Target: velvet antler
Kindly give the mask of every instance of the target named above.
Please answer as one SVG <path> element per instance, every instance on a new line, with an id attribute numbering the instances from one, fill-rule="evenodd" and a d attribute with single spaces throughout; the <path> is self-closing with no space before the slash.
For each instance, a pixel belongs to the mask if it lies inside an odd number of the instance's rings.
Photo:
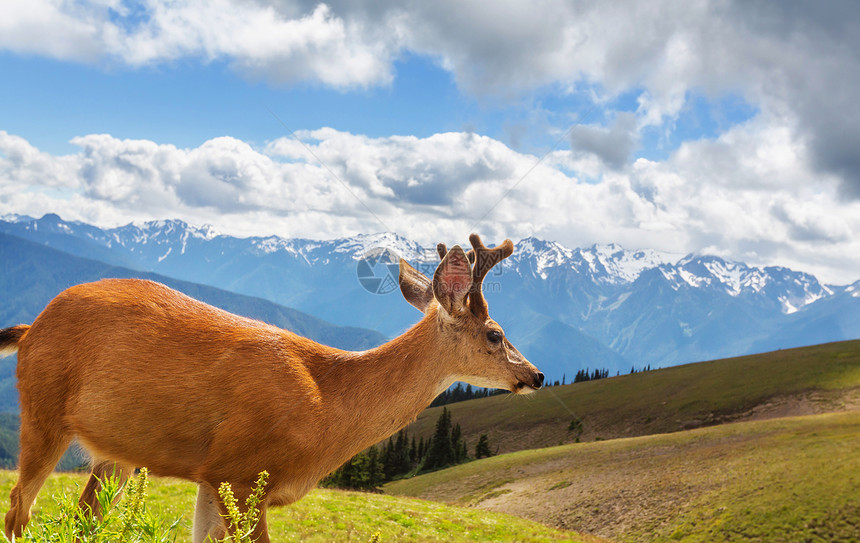
<path id="1" fill-rule="evenodd" d="M 472 248 L 466 255 L 473 264 L 472 277 L 472 284 L 469 296 L 469 304 L 473 313 L 484 318 L 488 317 L 488 308 L 482 292 L 482 283 L 484 278 L 491 269 L 505 258 L 509 257 L 513 253 L 514 245 L 510 239 L 506 239 L 503 243 L 492 249 L 487 248 L 482 242 L 478 234 L 472 233 L 469 238 Z"/>
<path id="2" fill-rule="evenodd" d="M 447 246 L 443 243 L 438 243 L 437 246 L 437 252 L 439 256 L 440 260 L 444 259 L 448 251 Z"/>

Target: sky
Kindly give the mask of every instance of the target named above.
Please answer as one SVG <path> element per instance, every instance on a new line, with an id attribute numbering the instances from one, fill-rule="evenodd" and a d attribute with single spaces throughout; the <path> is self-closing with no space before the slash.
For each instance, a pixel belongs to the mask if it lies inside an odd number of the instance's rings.
<path id="1" fill-rule="evenodd" d="M 704 0 L 631 2 L 481 1 L 392 2 L 385 0 L 317 3 L 285 0 L 0 1 L 0 215 L 49 213 L 105 227 L 136 221 L 175 218 L 230 234 L 326 239 L 391 230 L 424 244 L 465 242 L 473 230 L 488 240 L 534 236 L 574 247 L 605 243 L 677 253 L 707 253 L 756 265 L 779 265 L 810 272 L 829 283 L 846 284 L 860 277 L 860 3 Z"/>

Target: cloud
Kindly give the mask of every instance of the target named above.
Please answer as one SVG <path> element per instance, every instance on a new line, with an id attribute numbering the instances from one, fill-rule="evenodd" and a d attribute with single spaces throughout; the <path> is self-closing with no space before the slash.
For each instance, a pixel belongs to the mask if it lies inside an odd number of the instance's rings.
<path id="1" fill-rule="evenodd" d="M 36 186 L 47 188 L 76 188 L 81 184 L 76 175 L 77 158 L 73 157 L 56 157 L 38 150 L 23 138 L 0 130 L 0 184 L 0 190 L 17 191 L 26 190 L 27 187 Z"/>
<path id="2" fill-rule="evenodd" d="M 454 206 L 462 197 L 463 188 L 473 184 L 497 184 L 512 177 L 517 166 L 517 156 L 501 142 L 471 133 L 442 133 L 423 138 L 408 136 L 395 136 L 383 138 L 370 138 L 328 129 L 298 132 L 299 137 L 307 137 L 312 141 L 305 147 L 288 138 L 278 139 L 267 146 L 267 152 L 293 159 L 319 158 L 342 181 L 366 191 L 372 196 L 386 200 L 395 205 L 442 206 Z"/>
<path id="3" fill-rule="evenodd" d="M 575 153 L 582 152 L 594 154 L 608 166 L 612 169 L 619 170 L 628 164 L 639 141 L 636 116 L 632 113 L 626 112 L 620 112 L 615 115 L 614 123 L 608 128 L 579 125 L 573 127 L 570 132 L 571 147 Z"/>
<path id="4" fill-rule="evenodd" d="M 860 60 L 859 3 L 846 0 L 817 3 L 777 0 L 754 2 L 707 0 L 681 3 L 661 0 L 650 2 L 505 2 L 488 4 L 480 0 L 427 2 L 327 2 L 218 0 L 213 2 L 151 0 L 135 4 L 112 0 L 57 1 L 34 0 L 6 5 L 0 24 L 0 49 L 90 63 L 137 66 L 173 62 L 181 59 L 224 60 L 243 75 L 277 84 L 311 82 L 342 89 L 388 85 L 394 77 L 393 62 L 406 52 L 428 56 L 453 73 L 462 90 L 474 95 L 514 96 L 550 88 L 575 94 L 593 92 L 602 103 L 624 93 L 636 93 L 638 125 L 670 127 L 695 92 L 717 100 L 725 93 L 739 94 L 778 127 L 787 128 L 810 153 L 810 164 L 819 173 L 840 179 L 840 198 L 860 199 Z M 576 141 L 617 169 L 631 141 L 622 132 L 602 136 L 595 127 L 580 127 Z M 399 187 L 408 198 L 429 199 L 434 194 L 422 194 L 420 188 Z M 607 146 L 613 136 L 620 147 Z"/>
<path id="5" fill-rule="evenodd" d="M 629 168 L 615 170 L 592 157 L 583 159 L 571 151 L 558 151 L 539 164 L 536 156 L 520 153 L 491 138 L 471 133 L 439 133 L 423 138 L 398 136 L 373 138 L 327 128 L 297 133 L 302 141 L 281 138 L 259 149 L 233 137 L 214 138 L 191 150 L 145 140 L 121 140 L 108 135 L 89 135 L 72 139 L 79 152 L 58 157 L 38 150 L 20 137 L 0 132 L 0 212 L 36 215 L 55 212 L 66 218 L 110 226 L 137 220 L 180 218 L 195 224 L 211 223 L 234 235 L 275 235 L 324 239 L 390 229 L 426 244 L 462 241 L 467 232 L 478 231 L 490 238 L 538 236 L 576 247 L 599 242 L 617 242 L 629 248 L 649 247 L 672 252 L 695 252 L 707 247 L 723 255 L 755 264 L 780 264 L 820 274 L 825 280 L 844 283 L 856 280 L 860 259 L 860 202 L 841 200 L 837 179 L 816 176 L 807 150 L 787 128 L 775 129 L 768 119 L 758 117 L 714 139 L 685 143 L 665 161 L 636 160 Z M 601 181 L 588 183 L 579 177 L 582 168 L 589 169 L 588 178 Z"/>
<path id="6" fill-rule="evenodd" d="M 135 67 L 192 58 L 207 62 L 220 59 L 228 61 L 235 70 L 249 77 L 279 84 L 313 81 L 338 88 L 363 87 L 388 84 L 392 77 L 392 63 L 398 47 L 388 34 L 357 20 L 344 20 L 323 3 L 303 11 L 285 4 L 281 9 L 262 3 L 227 0 L 205 2 L 154 0 L 138 4 L 113 0 L 72 2 L 34 0 L 8 6 L 0 23 L 0 49 L 26 54 L 38 54 L 60 59 L 94 63 L 119 63 Z"/>

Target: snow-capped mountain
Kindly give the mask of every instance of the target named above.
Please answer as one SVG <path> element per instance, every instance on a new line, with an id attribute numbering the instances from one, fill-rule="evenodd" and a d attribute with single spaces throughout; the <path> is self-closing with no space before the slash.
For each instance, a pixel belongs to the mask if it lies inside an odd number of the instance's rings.
<path id="1" fill-rule="evenodd" d="M 515 253 L 484 280 L 491 313 L 521 350 L 554 379 L 587 366 L 625 372 L 632 366 L 658 366 L 743 354 L 757 350 L 860 337 L 860 285 L 841 287 L 823 285 L 812 275 L 780 267 L 759 268 L 709 255 L 676 255 L 646 249 L 630 251 L 614 244 L 575 248 L 531 237 L 517 242 Z M 438 262 L 436 251 L 390 232 L 323 241 L 272 236 L 240 238 L 220 234 L 210 226 L 197 227 L 177 220 L 137 223 L 106 230 L 48 215 L 40 219 L 7 215 L 0 223 L 0 232 L 22 237 L 75 255 L 265 298 L 312 314 L 334 323 L 376 329 L 391 338 L 416 321 L 420 316 L 394 292 L 369 292 L 357 262 L 372 249 L 384 248 L 416 265 L 429 276 Z M 374 285 L 395 285 L 396 281 L 380 277 Z M 371 273 L 396 273 L 382 266 Z"/>
<path id="2" fill-rule="evenodd" d="M 551 268 L 569 268 L 602 284 L 621 284 L 633 282 L 644 270 L 675 262 L 682 256 L 650 250 L 627 251 L 617 244 L 593 245 L 588 248 L 569 249 L 555 242 L 540 240 L 532 236 L 517 243 L 517 249 L 511 260 L 524 266 L 523 271 L 527 269 L 544 279 L 547 279 L 547 270 Z"/>

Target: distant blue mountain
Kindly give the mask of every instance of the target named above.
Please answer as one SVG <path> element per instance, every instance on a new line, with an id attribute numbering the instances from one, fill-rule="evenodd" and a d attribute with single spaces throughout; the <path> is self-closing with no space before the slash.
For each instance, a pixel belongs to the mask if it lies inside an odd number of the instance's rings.
<path id="1" fill-rule="evenodd" d="M 0 328 L 21 323 L 31 323 L 52 298 L 69 286 L 109 277 L 138 277 L 160 282 L 198 299 L 231 312 L 260 320 L 287 329 L 325 344 L 351 350 L 364 350 L 383 343 L 386 339 L 384 335 L 372 330 L 334 325 L 302 312 L 265 300 L 155 274 L 133 270 L 79 257 L 14 236 L 0 233 L 0 291 L 3 301 L 0 305 Z M 14 385 L 15 358 L 0 359 L 0 412 L 17 410 Z"/>
<path id="2" fill-rule="evenodd" d="M 814 276 L 782 267 L 757 268 L 707 255 L 673 255 L 650 250 L 628 251 L 615 244 L 570 249 L 550 241 L 528 238 L 517 242 L 514 254 L 484 280 L 491 314 L 523 353 L 553 379 L 574 375 L 580 368 L 608 368 L 612 374 L 647 365 L 656 367 L 807 344 L 860 337 L 860 299 L 855 295 L 858 287 L 837 287 L 821 284 Z M 0 231 L 80 256 L 110 264 L 209 285 L 291 306 L 333 323 L 372 329 L 392 338 L 421 317 L 396 291 L 384 295 L 369 293 L 357 280 L 357 261 L 372 248 L 385 247 L 409 260 L 430 276 L 438 260 L 435 251 L 388 232 L 326 241 L 269 237 L 238 238 L 219 234 L 212 228 L 191 226 L 181 221 L 154 221 L 105 230 L 47 215 L 41 218 L 9 217 L 0 222 Z"/>

